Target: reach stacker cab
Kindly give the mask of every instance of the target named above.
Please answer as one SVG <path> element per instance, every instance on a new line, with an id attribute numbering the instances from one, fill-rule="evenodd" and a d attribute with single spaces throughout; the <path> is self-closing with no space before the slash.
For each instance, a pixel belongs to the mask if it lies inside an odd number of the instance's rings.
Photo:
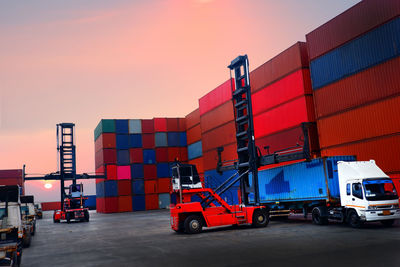
<path id="1" fill-rule="evenodd" d="M 225 183 L 214 191 L 209 188 L 203 188 L 195 165 L 177 163 L 172 168 L 172 194 L 175 194 L 177 198 L 177 204 L 171 208 L 171 228 L 177 232 L 184 232 L 190 234 L 200 233 L 203 227 L 210 227 L 236 225 L 250 224 L 256 227 L 263 227 L 267 226 L 269 219 L 268 211 L 265 206 L 246 206 L 242 204 L 236 205 L 230 205 L 218 195 L 224 193 L 224 189 L 230 187 L 223 187 L 229 183 Z M 202 200 L 199 202 L 192 202 L 192 196 L 197 196 Z M 229 181 L 235 183 L 234 178 Z"/>
<path id="2" fill-rule="evenodd" d="M 89 209 L 84 207 L 84 202 L 87 198 L 83 197 L 83 184 L 71 184 L 69 187 L 69 191 L 66 197 L 63 202 L 61 209 L 54 212 L 53 219 L 54 223 L 58 223 L 62 220 L 66 220 L 68 224 L 72 220 L 84 221 L 89 222 Z"/>

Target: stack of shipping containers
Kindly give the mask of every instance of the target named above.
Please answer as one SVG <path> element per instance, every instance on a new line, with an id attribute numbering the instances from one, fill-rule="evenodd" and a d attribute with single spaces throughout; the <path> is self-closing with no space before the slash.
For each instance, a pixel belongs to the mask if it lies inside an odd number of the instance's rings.
<path id="1" fill-rule="evenodd" d="M 107 179 L 96 179 L 97 210 L 104 213 L 149 210 L 169 207 L 170 198 L 168 193 L 170 189 L 170 168 L 169 164 L 178 158 L 182 161 L 187 161 L 186 134 L 185 120 L 180 118 L 157 118 L 149 120 L 101 120 L 95 130 L 95 154 L 96 174 L 106 173 Z"/>
<path id="2" fill-rule="evenodd" d="M 375 159 L 378 165 L 388 174 L 393 177 L 400 177 L 400 119 L 399 115 L 400 111 L 400 2 L 396 0 L 367 0 L 360 3 L 313 31 L 306 36 L 310 58 L 311 75 L 322 156 L 349 155 L 356 155 L 358 160 L 364 160 Z"/>
<path id="3" fill-rule="evenodd" d="M 191 164 L 196 165 L 197 170 L 202 180 L 204 177 L 204 168 L 203 161 L 202 144 L 202 140 L 200 120 L 200 112 L 198 108 L 185 117 L 186 121 L 186 129 L 188 149 L 188 163 Z M 204 180 L 201 181 L 204 182 Z"/>
<path id="4" fill-rule="evenodd" d="M 25 190 L 24 189 L 23 170 L 21 169 L 10 169 L 8 170 L 0 170 L 0 185 L 19 185 L 21 188 L 21 195 L 23 195 Z"/>

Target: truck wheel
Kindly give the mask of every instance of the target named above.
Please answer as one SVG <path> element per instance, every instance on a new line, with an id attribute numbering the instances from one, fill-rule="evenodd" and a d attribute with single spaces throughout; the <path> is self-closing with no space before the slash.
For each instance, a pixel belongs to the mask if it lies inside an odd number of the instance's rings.
<path id="1" fill-rule="evenodd" d="M 36 224 L 33 224 L 32 228 L 33 228 L 31 235 L 34 236 L 35 234 L 36 228 Z"/>
<path id="2" fill-rule="evenodd" d="M 325 213 L 323 213 L 323 209 L 320 207 L 314 207 L 312 211 L 312 222 L 317 225 L 327 225 L 328 223 L 328 218 L 324 216 L 321 215 Z"/>
<path id="3" fill-rule="evenodd" d="M 87 211 L 84 212 L 84 217 L 86 222 L 89 222 L 89 212 Z"/>
<path id="4" fill-rule="evenodd" d="M 19 267 L 21 265 L 22 257 L 22 250 L 19 255 L 18 257 L 17 255 L 17 266 Z"/>
<path id="5" fill-rule="evenodd" d="M 32 233 L 28 232 L 27 231 L 26 236 L 23 241 L 23 247 L 26 248 L 30 247 L 31 241 L 31 234 Z"/>
<path id="6" fill-rule="evenodd" d="M 254 211 L 252 221 L 252 226 L 258 228 L 267 226 L 269 222 L 269 216 L 268 212 L 262 209 L 258 209 Z"/>
<path id="7" fill-rule="evenodd" d="M 201 232 L 202 230 L 203 225 L 202 224 L 202 219 L 200 216 L 196 215 L 189 215 L 185 220 L 184 224 L 185 228 L 185 232 L 188 234 L 196 234 Z"/>
<path id="8" fill-rule="evenodd" d="M 355 228 L 359 228 L 362 227 L 363 223 L 360 219 L 356 211 L 355 210 L 351 210 L 348 214 L 347 219 L 347 221 L 351 227 Z"/>
<path id="9" fill-rule="evenodd" d="M 393 225 L 395 221 L 396 220 L 391 219 L 389 220 L 382 220 L 381 222 L 384 226 L 389 227 Z"/>
<path id="10" fill-rule="evenodd" d="M 13 264 L 10 266 L 15 267 L 19 266 L 18 264 L 18 260 L 17 253 L 16 250 L 13 254 L 12 263 Z"/>

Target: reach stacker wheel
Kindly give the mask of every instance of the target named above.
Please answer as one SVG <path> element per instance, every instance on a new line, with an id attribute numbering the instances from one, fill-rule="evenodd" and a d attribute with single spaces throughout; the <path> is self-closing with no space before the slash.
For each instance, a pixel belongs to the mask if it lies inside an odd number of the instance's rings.
<path id="1" fill-rule="evenodd" d="M 197 234 L 201 232 L 202 230 L 203 225 L 202 223 L 202 219 L 200 216 L 196 215 L 189 215 L 185 220 L 184 224 L 185 228 L 185 232 L 188 234 Z"/>
<path id="2" fill-rule="evenodd" d="M 254 211 L 253 215 L 252 226 L 258 228 L 267 226 L 269 222 L 269 215 L 267 211 L 266 210 L 258 209 Z"/>
<path id="3" fill-rule="evenodd" d="M 84 213 L 84 218 L 86 222 L 89 222 L 89 217 L 90 219 L 89 214 L 89 213 L 90 212 L 86 211 Z"/>

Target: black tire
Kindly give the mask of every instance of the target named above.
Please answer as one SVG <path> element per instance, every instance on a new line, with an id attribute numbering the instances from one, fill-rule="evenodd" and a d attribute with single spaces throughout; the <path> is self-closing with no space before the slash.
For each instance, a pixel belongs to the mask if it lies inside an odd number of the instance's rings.
<path id="1" fill-rule="evenodd" d="M 329 222 L 327 217 L 325 216 L 324 211 L 322 207 L 314 207 L 312 211 L 312 222 L 317 225 L 327 225 L 328 223 Z"/>
<path id="2" fill-rule="evenodd" d="M 19 267 L 21 265 L 22 259 L 22 250 L 19 255 L 18 257 L 17 255 L 17 266 Z"/>
<path id="3" fill-rule="evenodd" d="M 264 209 L 258 209 L 254 211 L 252 221 L 252 226 L 258 228 L 267 226 L 269 222 L 269 213 Z"/>
<path id="4" fill-rule="evenodd" d="M 70 213 L 66 213 L 66 217 L 65 215 L 67 223 L 70 223 L 71 218 Z"/>
<path id="5" fill-rule="evenodd" d="M 36 223 L 32 225 L 33 230 L 32 231 L 31 235 L 34 236 L 36 231 Z"/>
<path id="6" fill-rule="evenodd" d="M 391 219 L 389 220 L 382 220 L 381 223 L 386 227 L 390 227 L 394 224 L 395 220 Z"/>
<path id="7" fill-rule="evenodd" d="M 23 247 L 26 248 L 30 247 L 31 243 L 31 234 L 32 233 L 28 232 L 27 231 L 25 239 L 23 241 Z"/>
<path id="8" fill-rule="evenodd" d="M 354 210 L 350 210 L 347 217 L 347 221 L 350 226 L 354 228 L 361 228 L 363 226 L 363 222 L 360 219 L 356 211 Z"/>
<path id="9" fill-rule="evenodd" d="M 15 267 L 19 266 L 18 263 L 18 258 L 16 250 L 13 254 L 12 263 L 13 264 L 10 266 Z"/>
<path id="10" fill-rule="evenodd" d="M 202 219 L 200 216 L 196 215 L 189 215 L 185 220 L 184 225 L 185 233 L 190 234 L 197 234 L 201 232 L 203 226 Z"/>
<path id="11" fill-rule="evenodd" d="M 88 211 L 85 211 L 84 214 L 84 220 L 87 222 L 89 222 L 90 216 Z"/>

